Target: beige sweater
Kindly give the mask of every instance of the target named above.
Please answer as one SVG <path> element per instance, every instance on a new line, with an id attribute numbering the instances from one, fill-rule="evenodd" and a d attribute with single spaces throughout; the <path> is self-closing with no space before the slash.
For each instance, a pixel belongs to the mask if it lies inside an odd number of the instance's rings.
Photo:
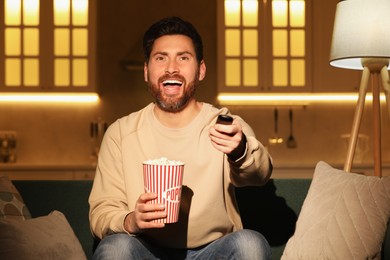
<path id="1" fill-rule="evenodd" d="M 180 129 L 171 129 L 164 126 L 154 117 L 153 110 L 154 104 L 150 104 L 143 109 L 122 118 L 113 123 L 108 129 L 105 135 L 101 146 L 95 178 L 89 200 L 91 229 L 95 235 L 101 238 L 110 233 L 125 232 L 123 225 L 125 216 L 134 209 L 135 204 L 140 194 L 144 192 L 142 162 L 149 159 L 155 159 L 163 157 L 173 160 L 179 160 L 185 163 L 179 222 L 174 224 L 166 224 L 165 228 L 145 231 L 143 237 L 160 245 L 173 248 L 194 248 L 208 243 L 236 230 L 243 229 L 235 199 L 233 186 L 262 185 L 268 180 L 272 170 L 271 159 L 261 143 L 256 138 L 251 128 L 241 118 L 233 116 L 241 121 L 247 140 L 247 149 L 246 154 L 235 162 L 228 161 L 227 156 L 213 147 L 209 137 L 209 127 L 215 123 L 218 115 L 230 113 L 226 108 L 218 109 L 208 104 L 204 103 L 201 111 L 188 126 Z"/>

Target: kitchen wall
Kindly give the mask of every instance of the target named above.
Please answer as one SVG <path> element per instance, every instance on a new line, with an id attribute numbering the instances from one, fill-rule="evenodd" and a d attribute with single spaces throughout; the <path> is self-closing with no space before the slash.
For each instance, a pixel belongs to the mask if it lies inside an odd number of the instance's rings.
<path id="1" fill-rule="evenodd" d="M 97 61 L 98 71 L 97 75 L 98 89 L 101 99 L 100 103 L 95 105 L 47 105 L 25 104 L 0 104 L 0 130 L 16 130 L 18 135 L 18 164 L 48 164 L 52 165 L 83 164 L 91 163 L 90 156 L 91 148 L 89 136 L 89 123 L 99 117 L 110 123 L 117 119 L 143 107 L 152 101 L 143 80 L 143 70 L 124 70 L 121 64 L 122 60 L 131 60 L 142 64 L 141 42 L 143 33 L 151 23 L 165 16 L 176 15 L 193 22 L 203 37 L 205 49 L 205 59 L 207 67 L 207 75 L 197 92 L 198 99 L 217 105 L 215 101 L 217 94 L 217 77 L 216 2 L 208 0 L 179 1 L 171 0 L 130 1 L 126 0 L 98 1 L 97 29 Z M 306 107 L 294 107 L 294 132 L 298 145 L 297 149 L 288 149 L 284 143 L 277 146 L 268 146 L 267 139 L 273 135 L 273 107 L 230 107 L 233 113 L 241 115 L 253 128 L 258 137 L 268 148 L 273 157 L 276 166 L 302 165 L 313 166 L 321 159 L 335 165 L 343 164 L 345 154 L 345 144 L 340 136 L 350 132 L 355 105 L 311 105 Z M 390 164 L 390 134 L 389 114 L 383 113 L 383 162 Z M 286 140 L 289 134 L 288 123 L 288 107 L 281 107 L 279 111 L 279 134 Z M 360 132 L 371 135 L 371 106 L 367 105 Z M 372 162 L 371 153 L 368 153 L 363 162 L 368 163 Z M 323 48 L 323 52 L 329 53 L 329 49 Z M 322 80 L 318 77 L 314 82 Z"/>

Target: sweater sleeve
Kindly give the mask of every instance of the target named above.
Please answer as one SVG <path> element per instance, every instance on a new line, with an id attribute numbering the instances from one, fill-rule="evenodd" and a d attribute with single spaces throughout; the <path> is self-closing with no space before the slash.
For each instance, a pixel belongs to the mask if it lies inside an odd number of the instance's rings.
<path id="1" fill-rule="evenodd" d="M 230 167 L 230 175 L 232 183 L 237 187 L 250 185 L 255 186 L 260 186 L 265 184 L 269 179 L 271 175 L 273 167 L 272 164 L 272 159 L 265 147 L 256 138 L 254 133 L 252 129 L 245 121 L 238 117 L 237 119 L 240 120 L 244 133 L 246 137 L 246 150 L 243 156 L 235 161 L 230 160 L 228 159 Z"/>
<path id="2" fill-rule="evenodd" d="M 126 232 L 123 225 L 125 217 L 130 212 L 127 201 L 123 179 L 120 130 L 118 121 L 108 128 L 102 142 L 95 177 L 89 199 L 90 208 L 89 215 L 90 223 L 92 232 L 99 238 L 103 238 L 106 234 L 120 232 Z"/>

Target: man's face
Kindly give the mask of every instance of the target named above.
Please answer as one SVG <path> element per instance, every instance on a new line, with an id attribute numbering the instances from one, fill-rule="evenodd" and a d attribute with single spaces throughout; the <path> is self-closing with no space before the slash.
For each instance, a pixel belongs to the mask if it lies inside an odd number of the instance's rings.
<path id="1" fill-rule="evenodd" d="M 178 112 L 184 109 L 190 100 L 194 98 L 195 91 L 200 82 L 205 77 L 206 68 L 203 61 L 198 65 L 194 48 L 192 41 L 189 37 L 182 35 L 166 35 L 155 40 L 151 53 L 149 61 L 144 67 L 144 76 L 145 80 L 148 84 L 150 92 L 155 99 L 158 107 L 167 112 Z"/>

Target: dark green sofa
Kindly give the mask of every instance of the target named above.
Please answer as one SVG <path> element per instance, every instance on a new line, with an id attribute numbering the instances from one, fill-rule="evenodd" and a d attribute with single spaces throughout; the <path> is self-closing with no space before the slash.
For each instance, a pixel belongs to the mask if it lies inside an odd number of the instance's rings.
<path id="1" fill-rule="evenodd" d="M 257 230 L 264 234 L 272 247 L 273 253 L 273 259 L 280 259 L 286 243 L 290 236 L 293 234 L 297 218 L 311 182 L 311 179 L 275 179 L 269 181 L 267 185 L 263 187 L 250 187 L 240 188 L 236 190 L 244 225 L 247 228 Z M 96 244 L 89 230 L 88 211 L 89 210 L 88 199 L 89 194 L 92 185 L 92 181 L 19 181 L 12 181 L 22 196 L 33 217 L 45 215 L 54 210 L 58 210 L 64 213 L 79 239 L 88 258 L 91 259 L 93 249 Z M 385 240 L 382 252 L 382 259 L 386 260 L 390 260 L 390 227 L 388 226 L 387 234 Z"/>

